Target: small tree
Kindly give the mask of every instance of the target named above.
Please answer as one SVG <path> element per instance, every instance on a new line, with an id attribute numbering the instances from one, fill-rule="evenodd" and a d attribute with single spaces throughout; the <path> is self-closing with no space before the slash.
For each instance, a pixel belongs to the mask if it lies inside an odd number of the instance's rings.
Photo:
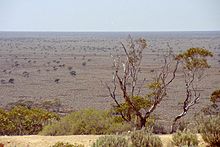
<path id="1" fill-rule="evenodd" d="M 183 105 L 182 109 L 183 108 L 182 112 L 174 118 L 171 128 L 171 132 L 173 133 L 175 131 L 174 126 L 175 126 L 177 121 L 187 114 L 188 110 L 196 104 L 200 98 L 200 94 L 199 89 L 198 91 L 200 81 L 203 79 L 204 72 L 207 68 L 211 67 L 210 66 L 207 61 L 207 57 L 212 57 L 213 55 L 211 52 L 203 48 L 191 48 L 181 54 L 179 54 L 176 58 L 177 61 L 180 62 L 181 68 L 184 75 L 184 76 L 186 95 L 184 99 Z"/>
<path id="2" fill-rule="evenodd" d="M 141 66 L 143 51 L 147 46 L 146 40 L 144 39 L 133 40 L 130 36 L 126 47 L 122 42 L 121 44 L 125 54 L 124 60 L 119 56 L 113 59 L 113 65 L 114 69 L 112 86 L 106 85 L 111 97 L 115 101 L 114 110 L 126 121 L 132 123 L 139 129 L 145 126 L 147 120 L 151 115 L 160 103 L 167 95 L 167 88 L 172 81 L 174 80 L 178 65 L 180 61 L 175 61 L 175 64 L 172 64 L 174 60 L 174 57 L 170 51 L 168 55 L 164 56 L 164 61 L 163 65 L 159 74 L 155 77 L 153 82 L 148 84 L 148 87 L 150 91 L 147 95 L 140 95 L 141 88 L 144 86 L 145 80 L 142 82 L 139 81 L 139 75 L 141 71 Z M 120 97 L 115 93 L 118 89 L 121 93 Z M 136 86 L 139 84 L 140 86 Z M 122 102 L 120 98 L 122 98 Z"/>
<path id="3" fill-rule="evenodd" d="M 209 105 L 206 107 L 202 109 L 202 112 L 206 115 L 219 115 L 220 113 L 220 89 L 213 91 L 210 97 L 211 105 Z"/>
<path id="4" fill-rule="evenodd" d="M 216 90 L 211 94 L 210 101 L 214 103 L 214 104 L 218 102 L 220 102 L 220 89 L 219 89 L 217 90 Z"/>

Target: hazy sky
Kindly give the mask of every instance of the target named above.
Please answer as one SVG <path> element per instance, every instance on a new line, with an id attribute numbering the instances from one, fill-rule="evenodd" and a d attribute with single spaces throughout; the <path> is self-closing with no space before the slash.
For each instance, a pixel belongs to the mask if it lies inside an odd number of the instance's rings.
<path id="1" fill-rule="evenodd" d="M 220 0 L 0 0 L 0 31 L 197 31 L 220 30 Z"/>

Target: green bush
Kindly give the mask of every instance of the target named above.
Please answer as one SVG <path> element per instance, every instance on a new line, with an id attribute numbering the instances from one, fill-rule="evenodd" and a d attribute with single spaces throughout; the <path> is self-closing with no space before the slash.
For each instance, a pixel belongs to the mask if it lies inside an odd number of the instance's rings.
<path id="1" fill-rule="evenodd" d="M 172 143 L 176 146 L 180 147 L 185 146 L 189 147 L 192 146 L 198 146 L 198 142 L 199 142 L 196 134 L 191 133 L 190 131 L 185 130 L 183 131 L 178 131 L 172 135 Z"/>
<path id="2" fill-rule="evenodd" d="M 92 147 L 128 147 L 128 142 L 125 138 L 116 136 L 106 136 L 98 138 L 94 144 L 93 143 Z"/>
<path id="3" fill-rule="evenodd" d="M 0 110 L 0 135 L 29 135 L 38 134 L 42 129 L 44 125 L 50 123 L 51 121 L 59 119 L 59 117 L 57 114 L 53 113 L 40 109 L 31 109 L 21 106 L 17 106 L 15 107 L 9 111 Z"/>
<path id="4" fill-rule="evenodd" d="M 78 144 L 73 144 L 75 145 L 72 144 L 60 142 L 58 142 L 52 146 L 50 147 L 84 147 L 84 145 Z"/>
<path id="5" fill-rule="evenodd" d="M 108 112 L 107 111 L 95 110 L 87 109 L 89 110 L 83 110 L 75 112 L 72 113 L 64 117 L 58 122 L 56 122 L 50 125 L 45 126 L 40 134 L 43 135 L 71 135 L 90 134 L 106 134 L 121 133 L 125 131 L 131 130 L 131 126 L 127 124 L 119 121 L 116 121 L 114 116 Z"/>
<path id="6" fill-rule="evenodd" d="M 13 133 L 16 128 L 15 127 L 14 122 L 13 124 L 12 120 L 9 119 L 9 114 L 5 111 L 2 109 L 0 109 L 0 135 L 9 135 Z"/>
<path id="7" fill-rule="evenodd" d="M 153 134 L 149 132 L 141 130 L 142 131 L 136 131 L 131 134 L 131 141 L 133 146 L 136 147 L 162 147 L 162 142 L 160 138 L 156 136 L 153 136 Z"/>
<path id="8" fill-rule="evenodd" d="M 204 121 L 201 125 L 200 128 L 200 130 L 203 140 L 211 146 L 215 147 L 220 146 L 220 115 L 214 117 L 213 118 L 211 117 L 205 120 Z"/>

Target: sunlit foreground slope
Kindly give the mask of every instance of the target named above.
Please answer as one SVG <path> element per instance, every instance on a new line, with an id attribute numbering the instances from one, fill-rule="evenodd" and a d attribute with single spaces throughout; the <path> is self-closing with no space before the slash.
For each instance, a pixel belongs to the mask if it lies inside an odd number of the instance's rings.
<path id="1" fill-rule="evenodd" d="M 76 143 L 85 145 L 85 147 L 88 147 L 92 145 L 96 140 L 96 139 L 100 137 L 100 135 L 79 135 L 61 136 L 44 136 L 33 135 L 29 136 L 0 136 L 0 143 L 2 143 L 6 146 L 4 147 L 10 147 L 14 146 L 19 147 L 49 147 L 53 145 L 57 142 L 67 142 L 72 144 Z M 164 147 L 172 145 L 171 144 L 172 135 L 159 135 L 164 145 Z M 199 146 L 204 147 L 205 147 L 205 144 L 200 135 L 198 135 L 198 138 L 200 142 Z"/>

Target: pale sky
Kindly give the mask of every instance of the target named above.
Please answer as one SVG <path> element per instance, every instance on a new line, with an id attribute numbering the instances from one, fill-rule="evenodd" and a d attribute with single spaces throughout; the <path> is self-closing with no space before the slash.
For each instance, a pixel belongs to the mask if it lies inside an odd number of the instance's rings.
<path id="1" fill-rule="evenodd" d="M 0 31 L 69 31 L 73 32 L 96 31 L 216 31 L 220 31 L 220 0 L 0 0 Z"/>

